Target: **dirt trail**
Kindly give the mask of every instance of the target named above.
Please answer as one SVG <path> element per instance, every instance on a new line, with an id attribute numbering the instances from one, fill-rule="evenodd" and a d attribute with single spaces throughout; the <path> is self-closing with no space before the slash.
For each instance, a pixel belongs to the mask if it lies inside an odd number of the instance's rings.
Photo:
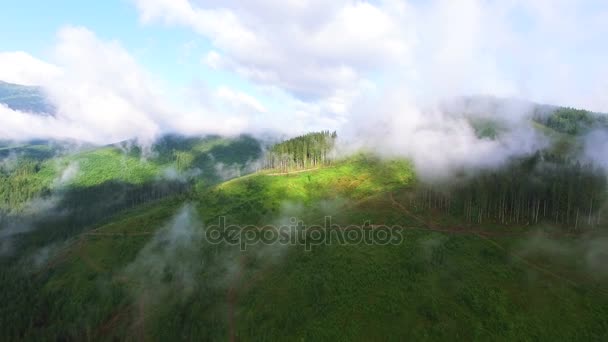
<path id="1" fill-rule="evenodd" d="M 91 232 L 85 233 L 85 235 L 90 236 L 145 236 L 154 234 L 156 232 L 143 231 L 141 232 L 133 232 L 129 233 L 125 232 L 110 233 L 96 232 Z"/>
<path id="2" fill-rule="evenodd" d="M 278 173 L 269 173 L 265 175 L 269 176 L 279 176 L 295 174 L 307 172 L 320 169 L 321 168 L 317 167 L 315 168 L 307 169 L 295 171 Z"/>
<path id="3" fill-rule="evenodd" d="M 340 211 L 356 206 L 372 198 L 387 195 L 392 205 L 419 223 L 421 227 L 403 227 L 403 229 L 432 231 L 449 234 L 467 234 L 474 235 L 516 259 L 531 268 L 567 283 L 572 286 L 577 287 L 583 285 L 532 262 L 520 256 L 512 254 L 509 250 L 490 237 L 496 237 L 523 234 L 519 232 L 494 231 L 474 229 L 463 227 L 443 227 L 434 222 L 413 213 L 406 207 L 395 199 L 394 194 L 390 192 L 372 195 L 345 206 Z M 256 271 L 247 279 L 243 279 L 248 258 L 243 254 L 239 258 L 239 268 L 226 293 L 226 298 L 228 306 L 229 341 L 236 341 L 237 323 L 236 311 L 239 295 L 247 291 L 263 278 L 272 267 L 268 266 Z M 103 272 L 102 268 L 84 252 L 81 251 L 87 238 L 93 236 L 116 236 L 131 237 L 152 235 L 156 232 L 146 231 L 134 232 L 107 233 L 100 231 L 100 227 L 81 234 L 79 238 L 69 245 L 64 247 L 64 251 L 56 256 L 44 269 L 48 269 L 63 261 L 75 249 L 82 254 L 83 261 L 98 272 Z M 132 327 L 139 341 L 145 338 L 145 325 L 146 293 L 143 293 L 133 306 L 116 310 L 102 325 L 99 330 L 106 331 L 114 326 L 125 316 L 125 312 L 131 310 L 135 311 L 137 317 Z M 291 172 L 267 174 L 269 176 L 281 176 L 312 171 L 319 168 Z M 599 292 L 608 296 L 608 292 L 595 288 Z M 371 225 L 370 228 L 375 229 L 384 225 Z M 118 277 L 118 281 L 128 282 Z"/>
<path id="4" fill-rule="evenodd" d="M 405 207 L 400 203 L 395 200 L 392 192 L 389 192 L 389 197 L 393 205 L 396 206 L 403 211 L 409 216 L 413 218 L 417 221 L 421 223 L 425 226 L 431 226 L 425 220 L 414 214 Z"/>
<path id="5" fill-rule="evenodd" d="M 415 218 L 419 222 L 424 223 L 424 227 L 418 228 L 416 229 L 450 233 L 456 233 L 471 234 L 476 236 L 502 251 L 506 254 L 511 256 L 529 267 L 565 282 L 571 286 L 579 288 L 584 285 L 569 278 L 556 273 L 548 269 L 528 260 L 523 257 L 513 253 L 503 246 L 489 237 L 494 236 L 501 236 L 521 234 L 516 232 L 507 232 L 483 231 L 464 228 L 449 227 L 437 228 L 430 223 L 426 223 L 419 217 L 413 214 L 400 203 L 396 201 L 390 192 L 390 198 L 392 203 L 410 216 Z M 594 290 L 604 295 L 608 295 L 608 291 L 599 288 L 593 287 Z"/>

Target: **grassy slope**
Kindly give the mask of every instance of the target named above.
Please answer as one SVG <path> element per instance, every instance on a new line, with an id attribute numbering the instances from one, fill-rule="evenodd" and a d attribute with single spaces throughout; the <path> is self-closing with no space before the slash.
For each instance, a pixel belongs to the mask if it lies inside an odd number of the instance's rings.
<path id="1" fill-rule="evenodd" d="M 118 146 L 94 147 L 71 153 L 69 147 L 55 146 L 44 142 L 20 145 L 0 144 L 0 209 L 9 210 L 22 207 L 30 200 L 61 186 L 63 191 L 91 189 L 108 183 L 139 187 L 169 180 L 186 180 L 196 174 L 197 186 L 204 188 L 220 182 L 227 176 L 235 177 L 242 172 L 250 172 L 247 163 L 258 158 L 261 152 L 259 142 L 249 137 L 225 138 L 213 136 L 204 138 L 190 138 L 170 137 L 165 139 L 164 145 L 155 145 L 151 153 L 142 156 L 141 150 L 136 147 L 127 150 Z M 216 168 L 219 162 L 231 173 L 223 176 Z M 63 173 L 70 166 L 73 170 L 73 177 L 64 177 Z M 25 192 L 16 199 L 15 192 Z M 30 164 L 37 164 L 35 172 Z"/>
<path id="2" fill-rule="evenodd" d="M 131 232 L 135 227 L 158 228 L 173 214 L 186 195 L 174 195 L 177 191 L 174 185 L 187 189 L 187 184 L 171 179 L 165 180 L 168 170 L 179 170 L 168 177 L 188 178 L 187 173 L 196 168 L 202 173 L 195 178 L 199 188 L 203 189 L 220 180 L 214 169 L 216 161 L 246 172 L 245 164 L 260 153 L 259 143 L 250 137 L 226 138 L 217 137 L 184 139 L 178 137 L 168 139 L 171 148 L 158 151 L 148 158 L 142 158 L 136 147 L 127 153 L 114 146 L 90 149 L 75 153 L 64 153 L 43 142 L 24 145 L 3 144 L 3 168 L 1 196 L 3 204 L 16 211 L 5 217 L 0 210 L 1 237 L 0 242 L 0 275 L 1 301 L 8 304 L 0 309 L 0 323 L 2 335 L 17 338 L 16 334 L 29 333 L 19 337 L 58 338 L 86 334 L 88 324 L 104 318 L 108 313 L 104 309 L 115 310 L 125 292 L 124 286 L 112 286 L 108 280 L 78 265 L 81 257 L 80 251 L 91 242 L 87 234 L 94 228 L 109 222 L 108 227 L 120 227 L 120 232 Z M 140 235 L 140 244 L 132 240 L 123 240 L 124 245 L 106 239 L 100 253 L 112 257 L 137 254 L 149 236 Z M 40 202 L 28 202 L 28 196 L 35 199 L 39 197 L 54 199 L 55 207 L 48 210 L 39 208 Z M 155 201 L 164 196 L 169 198 L 132 209 L 134 203 L 151 202 L 140 197 L 163 190 L 165 195 L 150 197 Z M 176 155 L 182 150 L 192 151 L 193 157 L 189 164 L 176 165 Z M 69 165 L 76 170 L 75 176 L 60 186 L 62 175 Z M 19 211 L 27 202 L 37 215 Z M 25 227 L 24 232 L 12 232 L 13 227 Z M 82 304 L 91 311 L 80 311 Z M 13 196 L 18 190 L 21 196 Z"/>
<path id="3" fill-rule="evenodd" d="M 404 243 L 397 246 L 323 246 L 306 253 L 301 247 L 293 247 L 269 254 L 248 253 L 249 271 L 226 282 L 218 282 L 219 272 L 213 272 L 218 263 L 240 264 L 243 255 L 208 246 L 209 253 L 201 256 L 201 262 L 208 266 L 194 274 L 195 289 L 185 297 L 179 295 L 182 283 L 169 279 L 164 280 L 172 292 L 155 305 L 149 294 L 159 285 L 142 283 L 141 279 L 125 277 L 124 270 L 153 236 L 129 233 L 155 231 L 164 225 L 180 206 L 180 200 L 168 201 L 127 212 L 95 231 L 111 235 L 84 236 L 55 256 L 39 278 L 46 284 L 41 296 L 47 303 L 47 320 L 30 332 L 43 336 L 56 331 L 66 336 L 110 338 L 124 334 L 133 338 L 168 338 L 181 335 L 187 339 L 225 339 L 233 334 L 242 339 L 340 340 L 401 339 L 441 340 L 450 339 L 502 340 L 523 339 L 552 340 L 556 339 L 587 340 L 605 339 L 608 328 L 608 289 L 605 281 L 591 277 L 572 263 L 537 257 L 518 258 L 517 253 L 525 235 L 498 235 L 487 238 L 473 234 L 442 233 L 425 230 L 423 224 L 397 206 L 390 198 L 400 202 L 415 178 L 408 164 L 396 161 L 386 163 L 360 156 L 353 160 L 324 169 L 287 176 L 252 175 L 224 183 L 209 191 L 200 191 L 192 198 L 204 222 L 214 223 L 218 215 L 225 215 L 230 222 L 262 225 L 287 215 L 297 215 L 309 223 L 320 223 L 325 214 L 332 213 L 337 224 L 359 224 L 366 221 L 422 228 L 404 231 Z M 194 262 L 184 258 L 181 263 Z"/>

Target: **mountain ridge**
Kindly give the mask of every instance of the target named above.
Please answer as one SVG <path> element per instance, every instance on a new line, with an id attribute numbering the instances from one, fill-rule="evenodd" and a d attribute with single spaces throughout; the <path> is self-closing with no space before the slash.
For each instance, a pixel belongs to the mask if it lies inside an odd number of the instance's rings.
<path id="1" fill-rule="evenodd" d="M 11 109 L 21 111 L 33 113 L 41 115 L 54 115 L 56 109 L 50 102 L 42 87 L 36 86 L 28 86 L 6 82 L 0 80 L 0 104 L 4 104 Z"/>

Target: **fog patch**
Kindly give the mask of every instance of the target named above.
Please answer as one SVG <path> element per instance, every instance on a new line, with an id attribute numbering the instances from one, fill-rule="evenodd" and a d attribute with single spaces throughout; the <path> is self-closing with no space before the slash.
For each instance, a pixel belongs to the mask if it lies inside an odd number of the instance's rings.
<path id="1" fill-rule="evenodd" d="M 150 298 L 160 300 L 156 295 L 166 295 L 170 294 L 189 295 L 195 287 L 197 278 L 205 266 L 202 253 L 204 233 L 203 227 L 193 205 L 185 204 L 167 225 L 156 232 L 150 241 L 140 251 L 134 261 L 125 268 L 124 273 L 127 277 L 136 281 L 138 291 L 147 291 L 153 294 Z M 180 291 L 168 291 L 172 288 Z"/>
<path id="2" fill-rule="evenodd" d="M 220 162 L 215 163 L 214 168 L 215 174 L 223 181 L 225 181 L 243 176 L 261 170 L 263 163 L 262 158 L 254 160 L 249 160 L 243 165 L 237 163 L 227 164 Z M 215 160 L 215 159 L 210 153 L 211 160 Z"/>
<path id="3" fill-rule="evenodd" d="M 242 172 L 240 165 L 236 164 L 229 164 L 229 165 L 219 162 L 214 165 L 214 170 L 217 176 L 223 181 L 239 177 L 241 176 Z"/>
<path id="4" fill-rule="evenodd" d="M 59 210 L 58 207 L 64 197 L 63 192 L 68 184 L 79 174 L 79 167 L 77 162 L 72 162 L 64 169 L 58 177 L 51 182 L 51 195 L 34 197 L 25 203 L 21 209 L 16 209 L 9 213 L 0 213 L 0 256 L 10 256 L 17 252 L 14 248 L 14 240 L 19 235 L 30 232 L 36 229 L 39 223 L 51 217 L 63 216 L 68 214 L 67 209 Z"/>
<path id="5" fill-rule="evenodd" d="M 162 180 L 174 181 L 178 181 L 184 183 L 196 177 L 201 176 L 202 172 L 199 168 L 195 168 L 184 170 L 178 170 L 175 166 L 170 166 L 163 169 L 159 178 Z"/>
<path id="6" fill-rule="evenodd" d="M 61 188 L 69 184 L 76 178 L 79 173 L 80 169 L 78 161 L 74 161 L 69 163 L 67 167 L 62 171 L 58 179 L 55 180 L 52 185 L 52 188 Z"/>
<path id="7" fill-rule="evenodd" d="M 49 262 L 53 259 L 58 256 L 58 253 L 65 252 L 66 248 L 72 247 L 74 240 L 69 239 L 64 241 L 52 243 L 35 251 L 25 258 L 26 264 L 31 267 L 33 271 L 38 271 L 48 266 Z"/>
<path id="8" fill-rule="evenodd" d="M 510 100 L 498 100 L 491 97 L 471 100 L 464 98 L 453 100 L 424 104 L 408 99 L 401 94 L 395 92 L 380 101 L 363 105 L 351 124 L 346 127 L 345 132 L 338 141 L 338 153 L 343 155 L 360 150 L 369 151 L 388 158 L 401 157 L 411 159 L 420 178 L 424 180 L 445 179 L 466 171 L 471 171 L 501 167 L 514 158 L 531 154 L 548 146 L 549 140 L 534 128 L 531 122 L 534 105 L 524 101 Z M 480 135 L 479 123 L 496 131 L 495 136 Z"/>
<path id="9" fill-rule="evenodd" d="M 35 198 L 27 202 L 23 209 L 19 212 L 3 215 L 0 219 L 0 256 L 8 256 L 12 255 L 16 252 L 13 247 L 16 238 L 20 235 L 30 232 L 36 229 L 39 223 L 51 217 L 63 216 L 67 214 L 67 210 L 57 210 L 58 205 L 63 197 L 58 194 L 54 194 L 50 196 L 42 198 L 42 197 Z"/>
<path id="10" fill-rule="evenodd" d="M 4 172 L 9 173 L 13 171 L 17 168 L 19 159 L 17 155 L 14 151 L 11 150 L 8 155 L 0 160 L 0 171 Z"/>
<path id="11" fill-rule="evenodd" d="M 419 243 L 421 254 L 426 260 L 430 261 L 432 258 L 435 251 L 439 249 L 449 239 L 447 236 L 439 234 L 431 234 L 420 240 Z"/>
<path id="12" fill-rule="evenodd" d="M 579 270 L 583 270 L 595 278 L 601 278 L 608 277 L 608 236 L 595 234 L 587 234 L 578 238 L 573 238 L 569 237 L 560 239 L 541 232 L 537 232 L 531 237 L 522 242 L 516 249 L 516 254 L 525 257 L 542 257 L 554 261 L 575 264 Z"/>
<path id="13" fill-rule="evenodd" d="M 607 170 L 608 170 L 608 130 L 595 130 L 586 135 L 584 139 L 583 148 L 583 154 L 585 159 Z"/>

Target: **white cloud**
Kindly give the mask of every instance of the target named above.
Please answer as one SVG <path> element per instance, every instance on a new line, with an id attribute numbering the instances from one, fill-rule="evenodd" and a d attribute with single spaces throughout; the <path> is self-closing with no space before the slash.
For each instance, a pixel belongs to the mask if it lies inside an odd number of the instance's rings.
<path id="1" fill-rule="evenodd" d="M 259 113 L 266 113 L 267 109 L 254 97 L 245 93 L 239 91 L 235 91 L 230 88 L 225 86 L 222 86 L 216 90 L 216 97 L 226 104 L 230 106 L 234 106 L 243 108 L 245 110 L 252 110 Z"/>
<path id="2" fill-rule="evenodd" d="M 144 144 L 151 143 L 160 133 L 173 131 L 189 134 L 220 133 L 225 134 L 243 133 L 249 127 L 247 113 L 251 111 L 264 112 L 265 108 L 254 98 L 244 93 L 225 88 L 220 89 L 211 101 L 188 106 L 170 101 L 170 91 L 163 88 L 161 83 L 140 66 L 128 52 L 116 41 L 102 41 L 92 32 L 82 27 L 68 27 L 59 31 L 57 43 L 53 50 L 53 64 L 40 61 L 24 53 L 18 53 L 15 65 L 23 65 L 32 84 L 41 85 L 57 108 L 57 113 L 53 118 L 15 111 L 0 105 L 0 138 L 21 140 L 35 138 L 74 139 L 96 143 L 110 143 L 135 138 Z M 21 81 L 26 80 L 10 78 L 11 73 L 0 69 L 0 80 Z M 220 113 L 213 103 L 219 101 L 231 110 Z M 29 65 L 42 65 L 46 68 L 30 68 Z"/>
<path id="3" fill-rule="evenodd" d="M 204 63 L 213 69 L 218 69 L 223 66 L 222 65 L 222 57 L 218 52 L 214 51 L 209 51 L 206 55 L 203 60 Z"/>
<path id="4" fill-rule="evenodd" d="M 588 95 L 602 78 L 593 74 L 593 67 L 581 65 L 575 58 L 601 68 L 602 58 L 593 57 L 592 51 L 608 53 L 608 49 L 601 47 L 608 30 L 604 20 L 608 15 L 608 7 L 600 1 L 579 2 L 566 0 L 550 1 L 546 0 L 528 1 L 521 0 L 497 1 L 467 0 L 460 1 L 440 0 L 425 2 L 394 0 L 368 1 L 283 1 L 261 0 L 242 1 L 230 0 L 133 0 L 140 11 L 143 22 L 161 21 L 167 24 L 187 26 L 211 40 L 217 50 L 205 56 L 210 65 L 217 66 L 218 56 L 222 56 L 221 66 L 262 85 L 278 87 L 307 102 L 322 102 L 341 93 L 354 93 L 363 80 L 372 81 L 378 73 L 397 79 L 400 87 L 405 83 L 416 96 L 439 97 L 475 93 L 528 96 L 541 101 L 573 102 L 580 106 L 597 104 L 597 96 Z M 584 56 L 576 56 L 577 51 L 583 52 Z"/>
<path id="5" fill-rule="evenodd" d="M 205 63 L 215 68 L 220 66 L 265 87 L 277 87 L 304 101 L 326 107 L 330 111 L 319 114 L 326 116 L 335 115 L 332 111 L 345 112 L 350 108 L 353 93 L 361 92 L 361 84 L 369 83 L 368 74 L 388 66 L 397 66 L 408 61 L 411 42 L 403 31 L 401 12 L 392 6 L 375 5 L 367 2 L 337 1 L 279 1 L 257 0 L 244 2 L 240 1 L 202 1 L 134 0 L 144 22 L 160 21 L 167 24 L 187 26 L 210 40 L 218 51 L 211 51 L 204 58 Z M 334 106 L 325 106 L 331 102 Z"/>
<path id="6" fill-rule="evenodd" d="M 26 85 L 38 85 L 46 82 L 60 75 L 61 73 L 60 69 L 54 65 L 37 59 L 22 51 L 14 52 L 0 52 L 0 80 L 11 83 Z"/>
<path id="7" fill-rule="evenodd" d="M 471 142 L 476 142 L 460 121 L 453 122 L 456 131 L 432 120 L 443 120 L 443 116 L 419 109 L 447 97 L 477 93 L 526 97 L 545 102 L 574 105 L 607 111 L 604 58 L 608 51 L 602 39 L 608 35 L 608 6 L 599 2 L 592 5 L 565 0 L 524 1 L 440 0 L 426 2 L 394 0 L 367 1 L 235 0 L 134 0 L 143 22 L 185 26 L 208 40 L 212 46 L 200 59 L 206 65 L 245 79 L 263 98 L 255 97 L 242 89 L 225 87 L 208 90 L 204 79 L 187 87 L 186 100 L 174 101 L 178 95 L 141 67 L 119 42 L 102 40 L 84 28 L 67 28 L 60 31 L 51 63 L 39 61 L 24 53 L 0 54 L 0 58 L 20 66 L 17 73 L 0 62 L 0 77 L 45 85 L 60 110 L 56 118 L 42 118 L 20 113 L 2 114 L 0 132 L 4 137 L 37 136 L 69 137 L 98 142 L 108 142 L 134 137 L 147 142 L 165 130 L 193 134 L 213 132 L 230 134 L 247 131 L 276 130 L 292 134 L 312 130 L 374 126 L 364 117 L 370 117 L 394 130 L 425 135 L 422 140 L 444 142 L 417 146 L 422 150 L 454 145 L 452 158 L 485 157 L 485 152 L 467 152 Z M 440 130 L 422 133 L 412 127 L 426 127 L 435 123 Z M 454 141 L 444 139 L 444 135 L 454 137 Z M 472 148 L 483 149 L 485 142 Z M 386 108 L 386 102 L 399 108 Z"/>
<path id="8" fill-rule="evenodd" d="M 501 166 L 511 158 L 530 154 L 546 146 L 547 140 L 529 123 L 533 107 L 527 102 L 495 102 L 493 97 L 484 102 L 478 99 L 473 106 L 460 99 L 445 102 L 441 104 L 424 105 L 406 95 L 406 90 L 395 89 L 388 92 L 381 99 L 359 104 L 358 109 L 342 131 L 339 149 L 341 153 L 348 154 L 361 148 L 374 151 L 381 155 L 392 157 L 398 156 L 410 158 L 414 163 L 419 177 L 433 180 L 456 176 L 461 172 Z M 490 118 L 502 127 L 501 132 L 496 139 L 479 137 L 471 124 L 471 119 Z"/>
<path id="9" fill-rule="evenodd" d="M 35 65 L 44 65 L 44 68 L 31 69 L 29 76 L 32 82 L 42 86 L 57 109 L 56 117 L 43 117 L 27 113 L 14 112 L 2 116 L 2 129 L 1 136 L 5 138 L 24 139 L 36 137 L 65 138 L 101 143 L 114 142 L 135 137 L 144 142 L 150 142 L 159 132 L 161 127 L 154 121 L 168 112 L 159 101 L 161 93 L 154 89 L 152 80 L 117 42 L 103 42 L 87 29 L 75 27 L 66 27 L 58 32 L 58 41 L 53 50 L 54 64 L 37 61 Z M 36 59 L 21 52 L 16 65 L 31 63 Z M 0 79 L 8 79 L 7 74 L 0 70 Z"/>
<path id="10" fill-rule="evenodd" d="M 336 129 L 372 136 L 375 130 L 385 133 L 374 144 L 380 149 L 401 152 L 416 160 L 424 170 L 440 170 L 455 167 L 498 165 L 511 156 L 532 151 L 540 146 L 529 131 L 516 128 L 510 137 L 516 140 L 499 142 L 479 141 L 463 118 L 446 120 L 441 114 L 430 114 L 426 108 L 443 99 L 463 95 L 481 94 L 528 98 L 538 101 L 608 111 L 604 94 L 606 87 L 605 79 L 598 70 L 604 63 L 588 51 L 608 51 L 600 48 L 608 28 L 601 19 L 606 17 L 608 7 L 600 4 L 593 12 L 572 1 L 524 1 L 440 0 L 425 2 L 393 0 L 369 1 L 339 1 L 204 0 L 194 1 L 134 0 L 144 21 L 186 26 L 210 40 L 214 48 L 202 59 L 211 67 L 224 69 L 249 80 L 286 110 L 287 115 L 257 116 L 255 126 L 271 127 L 293 134 L 315 129 Z M 588 52 L 578 62 L 575 50 Z M 386 108 L 390 102 L 395 108 Z"/>

